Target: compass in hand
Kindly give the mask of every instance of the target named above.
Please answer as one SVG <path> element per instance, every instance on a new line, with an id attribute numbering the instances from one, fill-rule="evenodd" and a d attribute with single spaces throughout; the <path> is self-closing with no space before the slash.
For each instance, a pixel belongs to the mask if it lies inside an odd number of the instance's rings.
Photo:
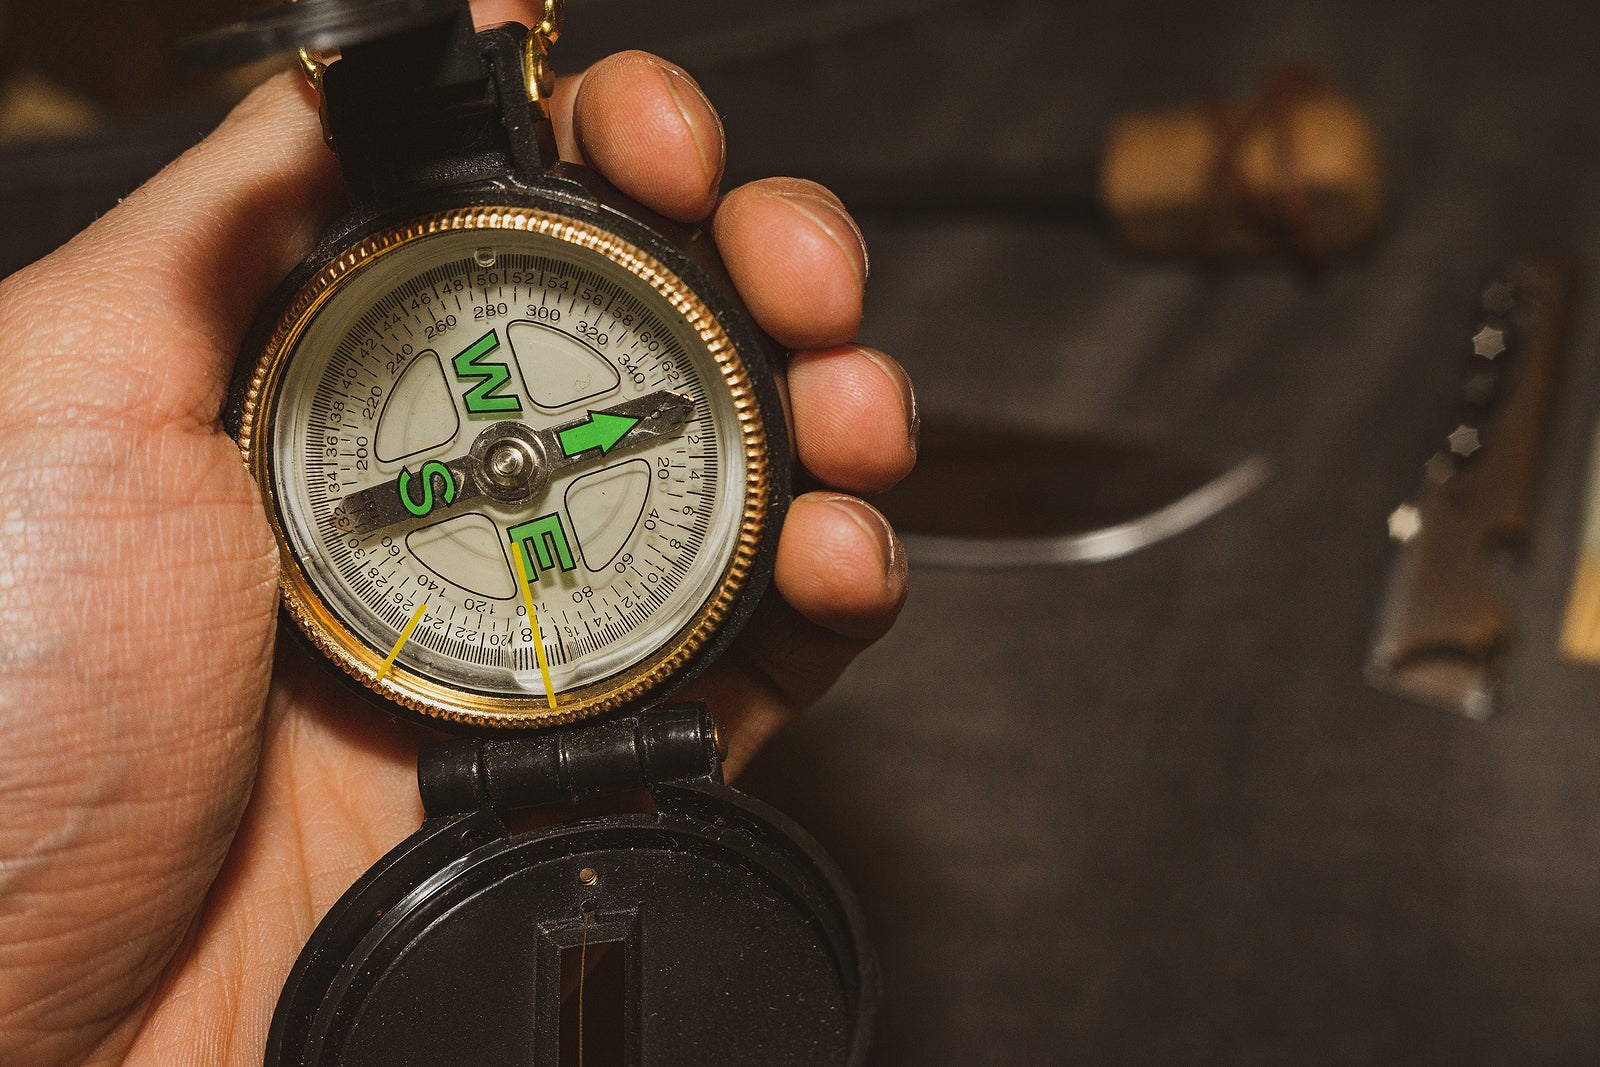
<path id="1" fill-rule="evenodd" d="M 623 973 L 609 1003 L 622 1063 L 862 1063 L 871 1039 L 877 972 L 849 891 L 822 852 L 783 817 L 724 785 L 710 710 L 667 700 L 731 641 L 766 587 L 787 502 L 788 443 L 772 362 L 779 354 L 748 320 L 704 234 L 656 218 L 584 169 L 558 163 L 543 103 L 551 87 L 545 53 L 560 21 L 552 0 L 540 26 L 475 29 L 461 0 L 307 0 L 226 33 L 222 41 L 275 41 L 296 28 L 337 26 L 337 61 L 304 54 L 352 203 L 264 310 L 238 364 L 227 413 L 279 544 L 284 612 L 294 632 L 343 677 L 396 712 L 462 736 L 423 749 L 417 774 L 427 820 L 359 880 L 323 919 L 283 987 L 266 1054 L 269 1065 L 568 1061 L 560 1024 L 569 950 L 609 944 Z M 584 814 L 584 801 L 645 790 L 644 814 Z M 507 813 L 554 804 L 576 819 L 517 833 Z"/>
<path id="2" fill-rule="evenodd" d="M 285 610 L 311 645 L 350 678 L 406 714 L 463 726 L 516 729 L 619 709 L 680 680 L 764 579 L 781 510 L 786 451 L 767 349 L 717 285 L 715 264 L 698 249 L 686 252 L 585 172 L 540 159 L 541 116 L 484 128 L 491 152 L 454 132 L 473 102 L 453 86 L 409 89 L 360 49 L 351 48 L 322 75 L 330 129 L 369 129 L 370 109 L 402 104 L 423 132 L 438 128 L 428 167 L 456 180 L 419 182 L 391 143 L 360 140 L 340 155 L 354 181 L 358 222 L 324 261 L 290 281 L 256 355 L 242 362 L 235 386 L 237 435 L 268 505 L 283 557 Z M 544 50 L 536 32 L 520 45 L 508 33 L 499 52 L 527 69 Z M 392 82 L 382 96 L 340 74 L 365 59 L 372 75 Z M 491 142 L 510 134 L 502 161 Z"/>

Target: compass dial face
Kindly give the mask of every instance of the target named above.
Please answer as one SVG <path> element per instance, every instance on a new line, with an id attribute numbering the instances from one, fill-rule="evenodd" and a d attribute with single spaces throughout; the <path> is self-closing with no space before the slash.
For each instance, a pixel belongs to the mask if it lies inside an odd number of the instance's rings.
<path id="1" fill-rule="evenodd" d="M 766 516 L 767 446 L 748 368 L 704 303 L 661 263 L 603 230 L 534 210 L 477 208 L 430 217 L 378 234 L 336 258 L 296 297 L 255 368 L 241 420 L 240 443 L 269 503 L 283 558 L 285 608 L 315 646 L 358 681 L 414 713 L 472 726 L 524 727 L 609 711 L 669 684 L 715 633 L 745 585 Z"/>

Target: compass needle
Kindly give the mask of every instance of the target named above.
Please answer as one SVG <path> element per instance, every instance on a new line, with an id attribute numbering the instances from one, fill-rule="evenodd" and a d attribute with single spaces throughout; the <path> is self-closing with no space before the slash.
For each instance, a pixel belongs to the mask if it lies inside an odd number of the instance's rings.
<path id="1" fill-rule="evenodd" d="M 658 391 L 599 410 L 591 410 L 584 418 L 555 427 L 537 428 L 515 421 L 498 422 L 476 435 L 468 455 L 445 461 L 427 460 L 414 470 L 402 464 L 396 477 L 349 494 L 339 503 L 346 529 L 357 534 L 367 534 L 450 509 L 452 505 L 480 502 L 486 497 L 508 504 L 531 503 L 543 495 L 555 477 L 571 469 L 592 467 L 619 452 L 629 453 L 645 449 L 681 431 L 694 411 L 694 399 L 667 391 Z"/>

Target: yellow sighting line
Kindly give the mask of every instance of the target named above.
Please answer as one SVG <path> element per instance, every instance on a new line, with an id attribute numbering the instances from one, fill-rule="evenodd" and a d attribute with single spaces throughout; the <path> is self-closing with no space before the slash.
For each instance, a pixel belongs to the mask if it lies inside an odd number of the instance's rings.
<path id="1" fill-rule="evenodd" d="M 416 610 L 402 632 L 399 638 L 377 672 L 377 679 L 382 680 L 390 671 L 400 652 L 409 639 L 422 618 L 427 608 L 427 604 L 421 604 Z"/>
<path id="2" fill-rule="evenodd" d="M 530 622 L 536 656 L 547 699 L 548 707 L 553 710 L 557 708 L 557 698 L 552 682 L 530 586 L 530 578 L 527 572 L 528 564 L 526 554 L 520 544 L 513 544 L 512 549 L 517 561 L 516 569 L 523 598 Z"/>

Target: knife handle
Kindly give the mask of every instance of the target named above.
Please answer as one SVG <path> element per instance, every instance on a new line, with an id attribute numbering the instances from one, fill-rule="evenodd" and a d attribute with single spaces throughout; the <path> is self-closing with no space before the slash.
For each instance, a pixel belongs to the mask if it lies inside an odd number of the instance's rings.
<path id="1" fill-rule="evenodd" d="M 1438 453 L 1427 465 L 1425 483 L 1416 503 L 1404 506 L 1391 517 L 1391 531 L 1401 541 L 1368 667 L 1368 678 L 1379 687 L 1477 718 L 1490 714 L 1497 698 L 1496 667 L 1515 625 L 1498 587 L 1491 561 L 1495 550 L 1522 548 L 1531 528 L 1548 418 L 1571 320 L 1575 269 L 1569 256 L 1552 253 L 1523 259 L 1488 291 L 1500 293 L 1474 336 L 1475 362 L 1492 364 L 1492 372 L 1479 367 L 1474 375 L 1493 374 L 1498 398 L 1481 417 L 1461 424 L 1451 436 L 1451 451 Z"/>

